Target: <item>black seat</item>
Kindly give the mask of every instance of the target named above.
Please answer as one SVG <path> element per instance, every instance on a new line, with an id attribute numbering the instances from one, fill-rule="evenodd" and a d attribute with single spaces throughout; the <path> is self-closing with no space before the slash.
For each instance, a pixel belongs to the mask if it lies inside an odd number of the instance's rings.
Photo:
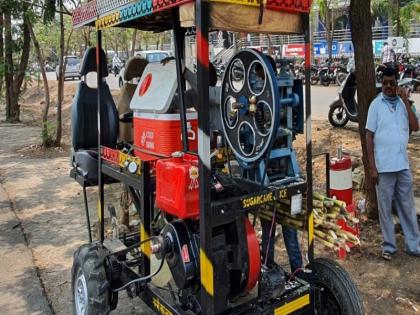
<path id="1" fill-rule="evenodd" d="M 91 88 L 84 81 L 80 81 L 75 95 L 73 100 L 71 117 L 72 119 L 72 166 L 71 177 L 75 178 L 82 186 L 93 186 L 98 184 L 98 155 L 97 146 L 98 142 L 97 101 L 98 88 Z M 112 148 L 116 146 L 118 134 L 118 113 L 107 83 L 102 83 L 100 111 L 101 113 L 101 145 L 107 146 Z M 80 72 L 80 75 L 86 77 L 87 73 L 97 71 L 96 64 L 96 49 L 92 47 L 85 52 Z M 103 77 L 108 76 L 105 53 L 102 49 L 102 69 Z"/>

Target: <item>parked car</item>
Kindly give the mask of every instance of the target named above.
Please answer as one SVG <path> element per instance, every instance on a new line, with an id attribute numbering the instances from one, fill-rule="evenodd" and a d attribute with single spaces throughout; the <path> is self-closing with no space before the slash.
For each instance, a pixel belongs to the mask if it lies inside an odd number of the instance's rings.
<path id="1" fill-rule="evenodd" d="M 166 51 L 156 50 L 149 50 L 145 51 L 141 51 L 135 52 L 134 56 L 139 56 L 145 59 L 150 63 L 154 63 L 159 62 L 165 58 L 170 57 L 170 53 Z M 119 72 L 119 76 L 118 81 L 120 89 L 121 88 L 125 82 L 124 77 L 125 67 L 123 67 Z"/>
<path id="2" fill-rule="evenodd" d="M 80 80 L 81 76 L 80 75 L 80 60 L 78 57 L 74 56 L 65 56 L 65 57 L 64 61 L 66 65 L 65 69 L 64 78 L 65 81 L 68 78 L 72 78 L 73 80 L 76 78 Z M 59 66 L 57 66 L 56 69 L 56 75 L 57 81 L 59 78 Z"/>
<path id="3" fill-rule="evenodd" d="M 144 51 L 141 51 L 135 52 L 135 56 L 139 56 L 145 59 L 150 63 L 159 62 L 163 59 L 169 57 L 170 57 L 170 53 L 166 51 L 156 50 L 148 50 Z"/>

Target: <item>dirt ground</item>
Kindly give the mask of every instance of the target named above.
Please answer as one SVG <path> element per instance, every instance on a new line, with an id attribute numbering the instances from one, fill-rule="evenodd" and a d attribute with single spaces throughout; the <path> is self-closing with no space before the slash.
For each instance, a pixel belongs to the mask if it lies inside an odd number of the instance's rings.
<path id="1" fill-rule="evenodd" d="M 0 180 L 9 197 L 13 201 L 16 214 L 20 220 L 49 302 L 56 314 L 69 314 L 71 307 L 70 273 L 73 251 L 87 240 L 81 187 L 69 177 L 70 102 L 76 85 L 67 85 L 63 111 L 64 131 L 64 147 L 60 149 L 51 149 L 45 150 L 39 146 L 40 140 L 39 118 L 42 96 L 34 88 L 26 93 L 22 110 L 24 123 L 13 125 L 0 123 Z M 380 256 L 381 235 L 378 224 L 375 220 L 371 221 L 362 213 L 361 236 L 362 244 L 360 248 L 354 248 L 345 261 L 339 261 L 351 275 L 357 284 L 363 298 L 367 314 L 420 314 L 420 259 L 409 256 L 404 252 L 403 235 L 398 234 L 399 251 L 390 263 L 383 261 Z M 313 121 L 314 152 L 328 151 L 333 155 L 340 144 L 356 158 L 361 156 L 356 124 L 343 129 L 334 129 L 325 121 Z M 415 195 L 420 198 L 420 137 L 413 136 L 409 145 L 409 152 L 415 183 Z M 317 159 L 314 163 L 315 190 L 324 190 L 325 171 L 323 161 Z M 143 314 L 140 305 L 123 298 L 117 310 L 119 314 Z M 287 267 L 287 257 L 282 241 L 277 241 L 278 261 Z M 88 193 L 91 207 L 91 220 L 95 220 L 94 201 L 96 197 L 96 189 L 89 189 Z M 320 244 L 316 246 L 316 254 L 336 258 L 336 254 L 324 249 Z M 299 136 L 295 144 L 300 157 L 302 156 L 305 140 L 303 136 Z M 356 192 L 356 200 L 363 197 L 362 193 Z M 118 206 L 118 200 L 105 200 Z M 302 248 L 305 248 L 305 236 L 302 235 Z M 51 116 L 53 120 L 55 110 L 52 106 Z M 114 193 L 118 188 L 111 188 Z M 56 87 L 52 81 L 54 92 Z"/>

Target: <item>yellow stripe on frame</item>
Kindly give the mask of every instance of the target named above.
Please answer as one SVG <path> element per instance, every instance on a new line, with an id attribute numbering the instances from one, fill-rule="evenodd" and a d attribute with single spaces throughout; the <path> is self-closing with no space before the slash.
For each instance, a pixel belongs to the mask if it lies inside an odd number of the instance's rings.
<path id="1" fill-rule="evenodd" d="M 149 241 L 142 244 L 141 245 L 141 252 L 145 254 L 149 259 L 150 261 L 151 255 L 151 246 L 150 241 Z M 140 227 L 140 239 L 141 241 L 144 240 L 151 238 L 145 229 L 143 224 L 141 222 Z"/>
<path id="2" fill-rule="evenodd" d="M 213 266 L 211 262 L 202 248 L 200 248 L 200 277 L 202 285 L 206 291 L 210 296 L 214 296 L 214 292 L 213 271 Z"/>
<path id="3" fill-rule="evenodd" d="M 310 300 L 309 294 L 307 294 L 303 296 L 278 308 L 275 309 L 274 314 L 275 315 L 286 315 L 291 313 L 309 304 Z"/>
<path id="4" fill-rule="evenodd" d="M 309 240 L 309 244 L 310 246 L 313 242 L 314 236 L 314 215 L 313 211 L 312 211 L 309 216 L 308 223 L 308 230 Z"/>

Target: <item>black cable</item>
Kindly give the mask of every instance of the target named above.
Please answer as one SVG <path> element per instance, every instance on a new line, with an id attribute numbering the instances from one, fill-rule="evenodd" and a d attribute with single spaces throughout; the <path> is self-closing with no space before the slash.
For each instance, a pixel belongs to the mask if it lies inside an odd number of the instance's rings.
<path id="1" fill-rule="evenodd" d="M 156 275 L 160 272 L 163 266 L 164 262 L 164 257 L 162 257 L 160 266 L 159 267 L 156 272 L 147 276 L 138 278 L 131 281 L 127 283 L 121 287 L 116 289 L 113 289 L 110 291 L 114 292 L 118 292 L 125 289 L 132 284 L 139 282 L 145 281 L 150 279 Z"/>

